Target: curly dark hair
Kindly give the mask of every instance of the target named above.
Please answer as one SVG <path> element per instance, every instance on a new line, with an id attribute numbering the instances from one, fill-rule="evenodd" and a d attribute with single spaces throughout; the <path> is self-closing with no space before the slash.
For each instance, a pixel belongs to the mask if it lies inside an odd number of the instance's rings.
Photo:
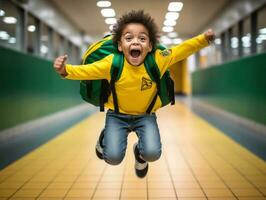
<path id="1" fill-rule="evenodd" d="M 139 23 L 146 27 L 149 33 L 149 37 L 151 44 L 153 48 L 153 50 L 158 42 L 157 36 L 158 34 L 158 28 L 154 21 L 154 20 L 149 14 L 145 13 L 144 12 L 143 10 L 139 10 L 137 11 L 133 10 L 123 15 L 118 19 L 117 24 L 114 25 L 112 33 L 113 35 L 113 41 L 116 45 L 121 39 L 122 33 L 126 25 L 130 23 Z"/>

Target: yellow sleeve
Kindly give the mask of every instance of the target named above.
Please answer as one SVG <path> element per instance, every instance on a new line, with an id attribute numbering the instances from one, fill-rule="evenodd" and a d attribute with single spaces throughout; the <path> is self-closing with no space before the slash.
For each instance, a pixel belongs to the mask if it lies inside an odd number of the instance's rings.
<path id="1" fill-rule="evenodd" d="M 94 63 L 83 65 L 72 65 L 68 64 L 65 66 L 68 74 L 65 78 L 67 79 L 78 80 L 90 80 L 105 79 L 110 80 L 110 70 L 112 62 L 113 55 L 112 54 Z"/>
<path id="2" fill-rule="evenodd" d="M 162 51 L 163 50 L 157 50 L 155 53 L 155 58 L 158 65 L 162 73 L 163 73 L 172 65 L 186 58 L 195 53 L 201 49 L 209 45 L 209 44 L 204 35 L 205 34 L 201 34 L 201 35 L 185 41 L 179 45 L 170 48 Z"/>

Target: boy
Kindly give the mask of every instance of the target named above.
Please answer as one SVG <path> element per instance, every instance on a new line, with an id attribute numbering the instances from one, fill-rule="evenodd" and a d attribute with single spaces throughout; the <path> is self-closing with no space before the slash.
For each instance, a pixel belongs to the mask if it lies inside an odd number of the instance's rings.
<path id="1" fill-rule="evenodd" d="M 105 105 L 109 110 L 107 112 L 105 126 L 96 145 L 96 152 L 98 157 L 113 165 L 119 164 L 123 159 L 126 151 L 128 134 L 132 131 L 136 132 L 139 140 L 133 147 L 135 158 L 135 171 L 137 176 L 141 178 L 146 176 L 148 169 L 148 163 L 159 159 L 161 152 L 161 144 L 159 131 L 156 119 L 155 111 L 161 107 L 161 103 L 160 98 L 157 98 L 150 115 L 146 113 L 147 108 L 155 95 L 156 91 L 156 85 L 153 81 L 149 87 L 141 87 L 143 78 L 151 80 L 144 66 L 144 61 L 148 53 L 153 53 L 161 75 L 167 70 L 169 66 L 182 60 L 204 47 L 210 42 L 214 40 L 214 34 L 212 30 L 209 30 L 203 34 L 186 41 L 180 45 L 164 50 L 155 50 L 158 34 L 157 27 L 150 15 L 146 14 L 142 11 L 132 11 L 120 17 L 113 31 L 113 42 L 118 45 L 118 50 L 124 54 L 124 67 L 120 78 L 115 83 L 116 92 L 119 112 L 115 112 L 112 93 Z M 62 76 L 68 79 L 79 80 L 106 79 L 110 82 L 110 71 L 114 55 L 112 54 L 99 61 L 86 65 L 73 66 L 65 63 L 67 56 L 61 56 L 56 59 L 54 63 L 54 69 Z"/>

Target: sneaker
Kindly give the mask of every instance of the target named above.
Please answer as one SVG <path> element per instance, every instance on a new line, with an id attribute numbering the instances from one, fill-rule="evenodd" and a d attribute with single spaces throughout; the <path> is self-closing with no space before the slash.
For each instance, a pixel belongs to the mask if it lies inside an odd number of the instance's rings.
<path id="1" fill-rule="evenodd" d="M 104 130 L 102 130 L 99 138 L 96 144 L 95 150 L 96 152 L 96 154 L 99 159 L 103 159 L 103 142 L 104 134 Z"/>
<path id="2" fill-rule="evenodd" d="M 148 171 L 148 162 L 147 162 L 140 158 L 140 155 L 137 147 L 137 143 L 135 143 L 133 147 L 133 149 L 135 157 L 135 169 L 136 175 L 140 178 L 144 178 L 146 175 Z"/>

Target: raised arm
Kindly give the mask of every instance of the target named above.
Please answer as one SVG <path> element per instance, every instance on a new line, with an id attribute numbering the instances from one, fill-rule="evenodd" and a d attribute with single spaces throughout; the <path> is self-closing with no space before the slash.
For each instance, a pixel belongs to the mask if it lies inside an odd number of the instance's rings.
<path id="1" fill-rule="evenodd" d="M 215 39 L 215 35 L 213 30 L 211 29 L 210 29 L 205 32 L 193 38 L 189 39 L 185 41 L 179 45 L 172 47 L 163 51 L 157 51 L 156 54 L 157 63 L 161 66 L 161 70 L 164 71 L 170 67 L 172 65 L 180 61 L 185 59 L 191 55 L 195 53 L 201 49 L 207 46 Z"/>

